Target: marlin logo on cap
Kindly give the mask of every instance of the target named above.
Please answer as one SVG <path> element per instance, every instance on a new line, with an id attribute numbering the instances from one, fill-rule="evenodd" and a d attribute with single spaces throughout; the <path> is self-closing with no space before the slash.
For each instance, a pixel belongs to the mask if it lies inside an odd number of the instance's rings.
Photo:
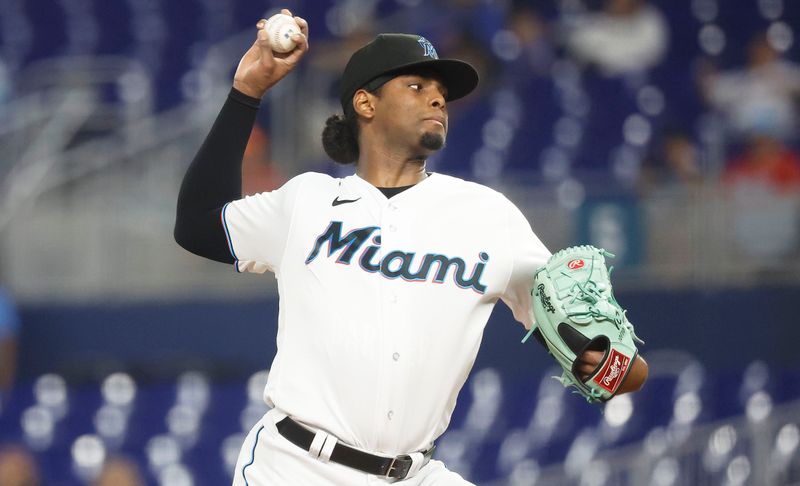
<path id="1" fill-rule="evenodd" d="M 423 56 L 432 58 L 433 59 L 439 59 L 438 55 L 434 47 L 431 42 L 424 37 L 420 36 L 417 42 L 423 47 L 424 51 Z"/>

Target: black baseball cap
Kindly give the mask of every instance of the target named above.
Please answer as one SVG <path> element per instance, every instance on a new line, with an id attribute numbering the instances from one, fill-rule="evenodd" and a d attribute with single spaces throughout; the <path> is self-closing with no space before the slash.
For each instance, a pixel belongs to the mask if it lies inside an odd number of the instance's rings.
<path id="1" fill-rule="evenodd" d="M 358 50 L 352 55 L 345 68 L 341 82 L 341 105 L 346 114 L 352 107 L 352 100 L 354 93 L 378 77 L 385 82 L 397 75 L 413 72 L 415 68 L 429 69 L 439 75 L 447 89 L 447 101 L 452 101 L 466 96 L 477 86 L 479 79 L 477 71 L 469 63 L 454 59 L 440 59 L 432 44 L 422 36 L 410 34 L 387 33 L 378 35 L 375 39 Z"/>

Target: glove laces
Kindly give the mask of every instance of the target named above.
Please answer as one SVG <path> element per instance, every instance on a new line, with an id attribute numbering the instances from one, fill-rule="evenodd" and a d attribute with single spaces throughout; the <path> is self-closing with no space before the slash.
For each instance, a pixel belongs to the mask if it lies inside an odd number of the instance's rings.
<path id="1" fill-rule="evenodd" d="M 609 288 L 598 288 L 597 284 L 591 279 L 595 265 L 595 255 L 592 255 L 588 274 L 585 281 L 581 282 L 563 270 L 559 272 L 574 282 L 570 289 L 570 304 L 580 301 L 587 304 L 587 310 L 568 313 L 569 317 L 605 319 L 614 323 L 618 329 L 623 327 L 630 332 L 633 339 L 641 344 L 645 343 L 636 334 L 633 326 L 626 317 L 627 310 L 622 310 Z M 602 254 L 606 257 L 614 258 L 614 254 L 601 249 Z M 608 270 L 608 277 L 609 281 L 614 268 L 612 265 Z"/>
<path id="2" fill-rule="evenodd" d="M 574 277 L 563 270 L 559 272 L 574 282 L 570 289 L 570 304 L 580 301 L 587 304 L 587 311 L 581 311 L 568 313 L 568 317 L 576 317 L 589 316 L 597 319 L 601 318 L 614 322 L 619 327 L 623 320 L 620 315 L 620 307 L 614 299 L 612 295 L 606 296 L 607 288 L 599 288 L 595 282 L 591 280 L 594 270 L 596 256 L 592 255 L 589 271 L 585 281 L 581 282 Z M 613 257 L 614 255 L 603 250 L 603 254 L 609 257 Z M 609 279 L 611 273 L 612 267 L 609 271 Z"/>

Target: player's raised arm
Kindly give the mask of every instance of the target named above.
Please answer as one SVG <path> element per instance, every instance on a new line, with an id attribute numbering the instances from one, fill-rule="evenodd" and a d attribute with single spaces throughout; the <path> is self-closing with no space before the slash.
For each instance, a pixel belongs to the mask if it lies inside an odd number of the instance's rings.
<path id="1" fill-rule="evenodd" d="M 240 60 L 234 78 L 233 87 L 214 124 L 184 177 L 178 198 L 174 234 L 176 242 L 188 251 L 213 260 L 228 263 L 234 262 L 221 222 L 220 214 L 225 204 L 241 197 L 241 163 L 262 97 L 268 89 L 277 83 L 293 69 L 308 50 L 308 23 L 300 17 L 293 17 L 301 32 L 290 37 L 296 46 L 286 54 L 273 52 L 266 29 L 267 21 L 263 19 L 258 22 L 256 40 Z M 291 16 L 291 12 L 285 9 L 280 13 Z"/>

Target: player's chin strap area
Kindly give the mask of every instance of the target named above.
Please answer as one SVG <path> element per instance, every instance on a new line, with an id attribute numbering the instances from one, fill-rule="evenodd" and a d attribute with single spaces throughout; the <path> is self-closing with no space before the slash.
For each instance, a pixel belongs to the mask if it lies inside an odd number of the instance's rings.
<path id="1" fill-rule="evenodd" d="M 322 431 L 313 432 L 289 417 L 286 417 L 275 424 L 282 436 L 297 446 L 308 451 L 311 456 L 324 462 L 332 461 L 373 475 L 400 480 L 412 477 L 429 461 L 435 447 L 426 451 L 397 456 L 392 458 L 375 455 L 356 449 L 339 442 L 337 438 Z"/>

